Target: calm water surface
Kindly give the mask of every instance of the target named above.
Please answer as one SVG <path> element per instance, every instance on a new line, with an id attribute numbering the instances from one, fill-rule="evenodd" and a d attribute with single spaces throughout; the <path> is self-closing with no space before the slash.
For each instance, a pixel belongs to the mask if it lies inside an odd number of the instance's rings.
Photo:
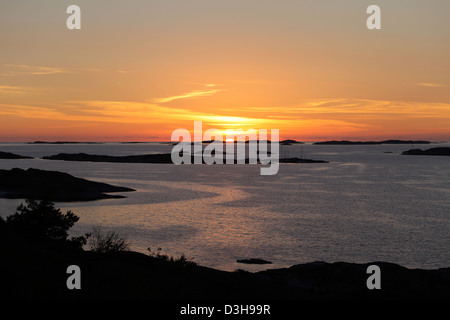
<path id="1" fill-rule="evenodd" d="M 80 218 L 71 233 L 77 235 L 90 231 L 93 225 L 100 225 L 105 230 L 114 230 L 131 241 L 133 250 L 147 253 L 147 248 L 162 248 L 162 253 L 175 256 L 184 255 L 202 265 L 230 271 L 239 268 L 252 271 L 320 260 L 329 262 L 342 261 L 363 263 L 382 260 L 397 263 L 412 268 L 437 268 L 450 266 L 450 157 L 434 156 L 401 156 L 400 152 L 413 148 L 429 148 L 435 145 L 394 145 L 328 146 L 307 144 L 301 145 L 281 146 L 281 156 L 296 156 L 331 161 L 327 164 L 282 164 L 276 176 L 260 176 L 260 165 L 212 165 L 130 164 L 51 161 L 38 159 L 26 160 L 0 160 L 0 169 L 33 168 L 66 172 L 79 177 L 134 188 L 137 192 L 123 193 L 127 198 L 71 203 L 55 203 L 64 210 L 73 210 Z M 108 143 L 104 144 L 50 145 L 32 145 L 20 143 L 0 143 L 0 150 L 38 158 L 63 152 L 114 155 L 125 155 L 170 152 L 172 146 L 157 143 L 135 144 Z M 6 216 L 14 213 L 21 200 L 0 199 L 0 215 Z M 236 263 L 236 259 L 261 258 L 274 262 L 268 266 L 253 266 Z M 447 142 L 438 146 L 450 146 Z"/>

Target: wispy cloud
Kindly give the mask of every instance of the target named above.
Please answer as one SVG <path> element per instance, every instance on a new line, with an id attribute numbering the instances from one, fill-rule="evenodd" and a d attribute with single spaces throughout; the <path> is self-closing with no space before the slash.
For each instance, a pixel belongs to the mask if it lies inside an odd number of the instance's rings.
<path id="1" fill-rule="evenodd" d="M 187 84 L 191 84 L 198 85 L 211 88 L 211 87 L 215 87 L 218 85 L 213 83 L 208 83 L 192 82 L 187 82 Z"/>
<path id="2" fill-rule="evenodd" d="M 437 88 L 441 88 L 450 87 L 449 85 L 442 84 L 436 83 L 430 83 L 424 82 L 426 83 L 417 83 L 418 86 L 430 87 Z"/>
<path id="3" fill-rule="evenodd" d="M 207 88 L 209 89 L 199 89 L 184 93 L 183 94 L 160 98 L 154 99 L 155 104 L 156 103 L 165 103 L 170 102 L 176 100 L 184 99 L 197 98 L 211 96 L 219 92 L 224 91 L 224 89 L 211 89 L 217 86 L 216 84 L 210 83 L 200 83 L 192 82 L 189 84 L 193 84 L 202 86 Z"/>
<path id="4" fill-rule="evenodd" d="M 162 98 L 158 98 L 154 100 L 157 103 L 165 103 L 170 102 L 176 100 L 183 99 L 196 98 L 210 96 L 215 94 L 224 90 L 220 89 L 204 90 L 199 89 L 201 90 L 196 90 L 178 95 L 169 97 Z"/>
<path id="5" fill-rule="evenodd" d="M 35 89 L 27 87 L 19 86 L 0 86 L 0 94 L 3 94 L 14 95 L 27 93 L 34 90 Z"/>
<path id="6" fill-rule="evenodd" d="M 277 116 L 281 116 L 292 117 L 296 115 L 300 116 L 319 117 L 328 115 L 332 116 L 347 117 L 360 115 L 366 117 L 373 115 L 376 116 L 384 115 L 389 116 L 420 116 L 431 115 L 450 117 L 450 103 L 422 102 L 393 101 L 381 100 L 355 99 L 309 99 L 303 101 L 297 105 L 293 106 L 281 107 L 276 108 Z M 273 107 L 247 107 L 240 110 L 245 111 L 271 114 L 275 111 Z"/>
<path id="7" fill-rule="evenodd" d="M 121 73 L 128 73 L 131 71 L 119 70 L 107 70 L 98 68 L 80 67 L 58 67 L 42 66 L 22 64 L 4 64 L 3 66 L 7 67 L 7 71 L 0 74 L 3 76 L 12 76 L 35 75 L 44 75 L 67 74 L 73 74 L 83 72 L 94 72 L 111 71 Z"/>
<path id="8" fill-rule="evenodd" d="M 22 74 L 41 75 L 46 75 L 66 73 L 73 73 L 73 71 L 67 68 L 56 67 L 38 66 L 29 65 L 21 64 L 5 64 L 5 66 L 10 67 L 14 69 L 14 71 L 4 74 L 3 75 L 11 76 L 14 75 Z"/>

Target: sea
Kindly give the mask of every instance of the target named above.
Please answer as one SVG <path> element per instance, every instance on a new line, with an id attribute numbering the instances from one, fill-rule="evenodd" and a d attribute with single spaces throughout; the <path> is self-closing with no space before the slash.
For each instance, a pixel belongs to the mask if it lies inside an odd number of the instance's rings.
<path id="1" fill-rule="evenodd" d="M 170 153 L 173 146 L 167 143 L 150 142 L 146 143 L 50 144 L 0 143 L 0 151 L 35 157 L 35 159 L 11 160 L 0 160 L 0 169 L 33 168 L 65 172 L 77 177 L 135 189 L 137 191 L 120 193 L 126 198 L 79 202 L 56 202 L 55 206 L 64 211 L 71 210 L 81 218 L 70 231 L 71 236 L 82 235 L 98 225 L 105 232 L 113 231 L 129 241 L 132 250 L 146 254 L 158 252 L 176 258 L 182 256 L 201 265 L 227 271 L 243 270 L 252 271 L 280 268 L 313 261 L 364 263 L 383 261 L 396 263 L 409 268 L 435 269 L 450 266 L 450 156 L 401 156 L 402 151 L 419 148 L 450 147 L 450 143 L 386 145 L 318 145 L 310 143 L 280 146 L 280 157 L 300 157 L 326 161 L 330 163 L 281 163 L 277 175 L 260 175 L 261 164 L 228 165 L 99 163 L 45 160 L 41 157 L 63 153 L 83 153 L 115 156 Z M 23 199 L 0 199 L 0 215 L 4 217 L 13 214 Z M 262 265 L 243 264 L 236 260 L 252 258 L 264 259 L 273 263 Z"/>

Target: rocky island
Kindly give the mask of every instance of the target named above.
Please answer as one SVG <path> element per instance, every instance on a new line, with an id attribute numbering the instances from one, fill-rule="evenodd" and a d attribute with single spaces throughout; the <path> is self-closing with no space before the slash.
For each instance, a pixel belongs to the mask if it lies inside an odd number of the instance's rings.
<path id="1" fill-rule="evenodd" d="M 58 154 L 50 156 L 45 156 L 41 159 L 50 160 L 77 161 L 98 162 L 106 162 L 129 163 L 172 163 L 171 157 L 171 153 L 165 154 L 154 154 L 138 155 L 120 156 L 98 155 L 94 155 L 82 153 L 73 154 L 63 153 Z"/>
<path id="2" fill-rule="evenodd" d="M 75 177 L 69 174 L 55 171 L 47 171 L 30 168 L 26 170 L 16 168 L 9 170 L 0 170 L 0 198 L 20 199 L 21 198 L 55 201 L 61 202 L 84 201 L 112 198 L 124 198 L 124 196 L 106 194 L 108 193 L 136 191 L 129 188 L 113 186 L 105 183 L 95 182 Z"/>
<path id="3" fill-rule="evenodd" d="M 279 159 L 279 162 L 282 163 L 329 163 L 328 161 L 320 160 L 308 159 L 293 157 L 291 158 L 283 158 Z"/>
<path id="4" fill-rule="evenodd" d="M 316 142 L 312 144 L 321 145 L 370 145 L 391 144 L 429 144 L 432 142 L 428 141 L 424 141 L 402 140 L 394 140 L 372 141 L 349 141 L 345 140 L 337 141 L 334 140 L 332 141 Z"/>
<path id="5" fill-rule="evenodd" d="M 303 142 L 295 141 L 297 140 L 287 139 L 287 140 L 284 140 L 280 141 L 280 144 L 283 145 L 300 144 L 304 144 Z"/>
<path id="6" fill-rule="evenodd" d="M 402 155 L 425 155 L 444 156 L 450 156 L 450 147 L 438 147 L 434 148 L 431 148 L 426 150 L 418 149 L 413 149 L 406 151 L 402 152 Z"/>
<path id="7" fill-rule="evenodd" d="M 239 259 L 235 261 L 239 263 L 250 264 L 272 264 L 272 262 L 263 259 L 257 258 L 252 258 L 248 259 Z"/>
<path id="8" fill-rule="evenodd" d="M 83 153 L 73 154 L 61 153 L 56 155 L 50 156 L 45 156 L 41 159 L 50 160 L 77 161 L 98 162 L 105 162 L 128 163 L 149 163 L 170 164 L 172 163 L 171 153 L 163 154 L 131 155 L 127 156 L 119 156 L 97 155 L 92 155 Z M 306 159 L 293 157 L 291 158 L 285 158 L 279 159 L 279 163 L 329 163 L 326 161 L 320 160 Z M 194 162 L 195 157 L 204 157 L 201 155 L 191 155 L 191 163 L 195 163 Z M 245 159 L 245 164 L 249 164 L 249 159 Z M 226 158 L 224 156 L 223 163 L 226 163 Z M 238 161 L 235 159 L 235 163 Z"/>

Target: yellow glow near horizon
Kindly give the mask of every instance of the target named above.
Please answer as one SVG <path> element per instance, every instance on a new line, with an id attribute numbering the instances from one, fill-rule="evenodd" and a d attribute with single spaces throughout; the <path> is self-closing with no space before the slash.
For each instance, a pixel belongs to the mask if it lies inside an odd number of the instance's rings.
<path id="1" fill-rule="evenodd" d="M 450 133 L 450 104 L 440 103 L 415 103 L 346 99 L 326 101 L 322 99 L 316 101 L 306 100 L 297 107 L 277 108 L 275 114 L 269 109 L 242 108 L 239 113 L 246 116 L 226 116 L 148 103 L 127 101 L 72 101 L 57 105 L 44 106 L 0 104 L 1 130 L 18 136 L 25 127 L 31 140 L 33 135 L 47 137 L 49 132 L 53 132 L 58 140 L 70 138 L 63 135 L 70 131 L 74 134 L 89 140 L 115 140 L 104 138 L 109 135 L 113 137 L 120 131 L 125 132 L 133 140 L 146 140 L 146 136 L 153 136 L 152 140 L 167 141 L 172 131 L 177 128 L 185 128 L 192 131 L 194 121 L 203 120 L 203 130 L 218 129 L 224 136 L 228 133 L 233 135 L 265 129 L 280 129 L 280 139 L 315 140 L 320 137 L 327 138 L 341 137 L 346 138 L 350 135 L 371 139 L 375 137 L 389 137 L 408 136 L 413 137 L 446 135 Z M 211 112 L 221 113 L 221 110 L 207 110 Z M 8 136 L 4 134 L 2 139 L 9 140 Z M 95 135 L 102 130 L 103 136 Z"/>
<path id="2" fill-rule="evenodd" d="M 11 2 L 2 8 L 2 42 L 0 72 L 0 141 L 58 140 L 125 141 L 169 141 L 172 131 L 178 128 L 193 130 L 193 121 L 202 120 L 204 130 L 212 128 L 220 130 L 280 129 L 280 138 L 307 141 L 335 139 L 357 140 L 394 139 L 450 140 L 450 55 L 448 19 L 446 15 L 450 10 L 450 1 L 432 1 L 434 5 L 418 0 L 410 0 L 407 5 L 386 0 L 379 0 L 391 18 L 381 30 L 369 31 L 363 22 L 366 14 L 362 5 L 352 1 L 288 1 L 284 3 L 269 1 L 257 6 L 251 1 L 139 1 L 115 2 L 105 15 L 103 2 L 89 1 L 81 7 L 86 13 L 83 28 L 74 32 L 66 30 L 60 6 L 28 0 Z"/>

